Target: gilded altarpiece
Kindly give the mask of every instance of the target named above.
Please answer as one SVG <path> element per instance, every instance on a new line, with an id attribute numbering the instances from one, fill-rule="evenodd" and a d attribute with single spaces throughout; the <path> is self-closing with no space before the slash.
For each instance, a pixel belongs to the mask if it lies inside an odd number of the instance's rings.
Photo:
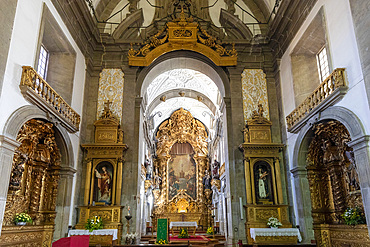
<path id="1" fill-rule="evenodd" d="M 94 216 L 101 216 L 103 220 L 104 229 L 118 229 L 118 243 L 121 237 L 123 225 L 121 221 L 123 206 L 120 206 L 122 189 L 123 153 L 127 149 L 127 145 L 123 143 L 123 133 L 120 127 L 119 121 L 109 108 L 110 102 L 107 100 L 99 120 L 95 121 L 95 142 L 92 144 L 85 144 L 81 146 L 86 150 L 85 161 L 85 168 L 86 174 L 85 178 L 84 201 L 84 205 L 79 207 L 79 221 L 75 228 L 79 229 L 83 229 L 88 219 Z"/>
<path id="2" fill-rule="evenodd" d="M 271 127 L 272 123 L 266 118 L 263 110 L 263 106 L 260 104 L 257 110 L 253 111 L 251 118 L 247 122 L 246 128 L 244 130 L 244 143 L 240 145 L 244 155 L 244 161 L 247 203 L 244 207 L 246 215 L 246 225 L 247 239 L 249 244 L 253 244 L 253 240 L 250 235 L 250 228 L 266 228 L 268 219 L 273 216 L 279 219 L 283 226 L 288 228 L 292 226 L 289 221 L 288 206 L 284 204 L 282 186 L 282 178 L 280 162 L 280 151 L 284 148 L 282 144 L 271 143 Z M 260 240 L 264 243 L 272 243 L 278 239 L 266 239 Z"/>
<path id="3" fill-rule="evenodd" d="M 155 200 L 154 204 L 155 208 L 153 214 L 155 223 L 157 218 L 169 218 L 170 221 L 195 221 L 199 224 L 204 226 L 208 225 L 212 198 L 210 186 L 211 180 L 209 174 L 208 162 L 209 164 L 207 144 L 206 140 L 208 136 L 206 128 L 200 121 L 196 119 L 187 111 L 181 108 L 173 113 L 170 118 L 161 123 L 156 134 L 157 143 L 156 156 L 154 163 L 153 192 Z M 188 152 L 173 151 L 178 147 L 189 150 Z"/>
<path id="4" fill-rule="evenodd" d="M 53 238 L 54 222 L 56 215 L 56 201 L 58 189 L 59 174 L 61 162 L 61 156 L 55 140 L 55 134 L 53 124 L 39 120 L 32 119 L 25 123 L 22 127 L 17 136 L 17 141 L 22 143 L 16 150 L 14 155 L 11 174 L 3 225 L 0 240 L 0 246 L 50 246 Z M 25 226 L 15 226 L 14 223 L 15 214 L 26 212 L 31 216 L 33 223 L 29 223 Z"/>
<path id="5" fill-rule="evenodd" d="M 356 163 L 352 149 L 346 145 L 351 139 L 348 130 L 339 121 L 331 121 L 319 123 L 313 126 L 313 138 L 308 148 L 307 161 L 307 176 L 310 188 L 314 234 L 319 246 L 370 246 L 370 242 L 368 232 L 366 225 L 349 226 L 345 225 L 341 216 L 347 208 L 358 208 L 363 212 L 363 206 L 359 181 L 356 169 Z"/>

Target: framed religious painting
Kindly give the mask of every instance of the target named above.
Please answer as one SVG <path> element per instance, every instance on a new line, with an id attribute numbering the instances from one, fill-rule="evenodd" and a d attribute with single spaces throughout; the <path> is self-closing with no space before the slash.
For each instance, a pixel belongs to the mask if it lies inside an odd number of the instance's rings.
<path id="1" fill-rule="evenodd" d="M 102 161 L 97 164 L 93 170 L 92 175 L 92 201 L 92 205 L 112 205 L 113 201 L 114 191 L 115 186 L 114 181 L 115 173 L 113 164 L 107 161 Z"/>
<path id="2" fill-rule="evenodd" d="M 254 165 L 253 172 L 254 176 L 255 192 L 256 203 L 259 204 L 273 204 L 274 199 L 273 196 L 272 175 L 271 168 L 270 164 L 265 161 L 257 161 Z"/>

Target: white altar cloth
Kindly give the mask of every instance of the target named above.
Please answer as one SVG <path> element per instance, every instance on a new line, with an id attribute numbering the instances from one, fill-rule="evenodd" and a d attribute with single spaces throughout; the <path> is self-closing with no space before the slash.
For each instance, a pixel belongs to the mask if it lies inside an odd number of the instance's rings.
<path id="1" fill-rule="evenodd" d="M 193 227 L 197 228 L 197 222 L 170 222 L 170 230 L 173 227 Z"/>
<path id="2" fill-rule="evenodd" d="M 118 230 L 116 229 L 102 229 L 100 230 L 94 230 L 91 232 L 88 230 L 70 230 L 68 233 L 68 237 L 75 235 L 113 235 L 113 240 L 117 240 Z"/>
<path id="3" fill-rule="evenodd" d="M 301 242 L 302 240 L 301 234 L 297 228 L 280 228 L 276 229 L 268 228 L 250 228 L 250 232 L 251 238 L 255 240 L 256 238 L 256 236 L 297 236 L 298 240 L 298 242 Z"/>

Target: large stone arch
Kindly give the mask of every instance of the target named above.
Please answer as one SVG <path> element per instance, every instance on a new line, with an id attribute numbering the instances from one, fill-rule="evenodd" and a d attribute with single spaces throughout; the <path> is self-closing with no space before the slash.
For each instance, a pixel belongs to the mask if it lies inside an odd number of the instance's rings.
<path id="1" fill-rule="evenodd" d="M 134 134 L 140 137 L 143 133 L 142 121 L 143 121 L 142 113 L 142 108 L 151 103 L 146 101 L 146 89 L 153 79 L 162 73 L 174 69 L 191 69 L 202 73 L 209 77 L 217 86 L 222 100 L 220 110 L 222 114 L 221 119 L 223 123 L 222 127 L 224 131 L 222 145 L 225 159 L 227 164 L 225 169 L 228 170 L 230 144 L 229 142 L 228 135 L 232 132 L 232 128 L 229 129 L 228 126 L 232 126 L 231 112 L 232 108 L 230 104 L 231 91 L 230 84 L 230 75 L 227 67 L 221 67 L 216 65 L 207 57 L 199 53 L 192 51 L 179 50 L 169 52 L 158 57 L 147 67 L 140 67 L 133 76 L 135 79 L 135 93 L 136 97 L 135 122 L 140 124 L 136 127 L 137 132 Z M 144 144 L 137 142 L 137 158 L 134 162 L 139 164 L 143 163 L 141 157 L 144 157 L 142 150 Z M 224 222 L 229 224 L 227 236 L 232 237 L 232 222 L 231 215 L 227 215 L 228 220 Z M 142 221 L 136 221 L 136 228 L 138 232 L 142 227 Z M 231 212 L 231 199 L 227 198 L 228 202 L 226 211 Z M 227 187 L 231 186 L 229 183 L 229 177 L 228 172 L 224 172 L 228 176 L 224 176 L 228 184 Z M 225 194 L 229 193 L 230 188 L 227 188 Z M 240 77 L 241 72 L 237 75 Z M 140 177 L 137 185 L 139 185 Z"/>
<path id="2" fill-rule="evenodd" d="M 304 234 L 305 239 L 303 240 L 308 242 L 312 239 L 314 239 L 311 212 L 311 200 L 306 167 L 306 159 L 308 147 L 313 137 L 312 125 L 315 123 L 327 120 L 337 120 L 346 127 L 351 137 L 351 142 L 348 143 L 348 146 L 353 148 L 357 165 L 357 172 L 359 176 L 361 191 L 368 226 L 370 222 L 370 178 L 369 176 L 370 172 L 369 137 L 366 133 L 360 120 L 353 112 L 346 108 L 339 106 L 332 106 L 317 114 L 311 117 L 300 131 L 295 142 L 293 151 L 291 172 L 293 173 L 294 181 L 294 186 L 298 215 L 300 227 Z"/>
<path id="3" fill-rule="evenodd" d="M 58 239 L 62 237 L 67 233 L 70 213 L 72 190 L 73 180 L 73 176 L 76 171 L 74 168 L 74 156 L 71 141 L 67 131 L 56 121 L 48 114 L 37 107 L 33 105 L 25 105 L 13 112 L 6 122 L 2 132 L 5 137 L 15 141 L 18 133 L 23 125 L 28 121 L 32 119 L 42 119 L 53 123 L 55 130 L 55 138 L 61 153 L 62 158 L 61 163 L 60 178 L 58 188 L 58 192 L 56 204 L 56 210 L 57 214 L 55 222 L 54 239 Z M 3 175 L 3 183 L 7 185 L 9 184 L 10 175 L 12 163 L 12 158 L 2 165 L 9 167 L 9 173 Z M 1 220 L 3 216 L 0 212 Z M 5 203 L 4 208 L 5 210 Z"/>
<path id="4" fill-rule="evenodd" d="M 164 72 L 173 69 L 179 69 L 183 68 L 192 69 L 200 72 L 206 75 L 215 82 L 223 98 L 224 97 L 229 97 L 230 93 L 230 88 L 228 76 L 225 70 L 221 67 L 215 65 L 210 59 L 203 55 L 195 52 L 189 51 L 185 51 L 181 50 L 167 53 L 159 57 L 149 66 L 143 68 L 139 73 L 137 79 L 137 83 L 136 94 L 144 97 L 144 89 L 146 89 L 152 80 L 159 75 Z"/>

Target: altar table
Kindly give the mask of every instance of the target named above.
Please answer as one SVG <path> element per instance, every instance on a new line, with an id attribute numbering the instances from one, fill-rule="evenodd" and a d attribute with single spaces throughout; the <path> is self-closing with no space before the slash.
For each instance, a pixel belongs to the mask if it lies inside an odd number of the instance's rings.
<path id="1" fill-rule="evenodd" d="M 173 227 L 194 227 L 194 230 L 193 235 L 195 235 L 196 230 L 198 226 L 197 227 L 197 222 L 170 222 L 170 228 L 172 232 L 172 236 L 174 236 Z"/>
<path id="2" fill-rule="evenodd" d="M 250 228 L 250 235 L 253 240 L 257 243 L 293 243 L 298 241 L 301 242 L 302 240 L 301 234 L 297 228 L 279 228 L 275 229 L 271 228 Z"/>
<path id="3" fill-rule="evenodd" d="M 117 240 L 118 230 L 116 229 L 108 229 L 94 230 L 91 232 L 88 230 L 79 230 L 75 229 L 77 230 L 70 230 L 68 233 L 68 237 L 75 235 L 112 235 L 113 237 L 113 241 L 116 240 Z"/>

